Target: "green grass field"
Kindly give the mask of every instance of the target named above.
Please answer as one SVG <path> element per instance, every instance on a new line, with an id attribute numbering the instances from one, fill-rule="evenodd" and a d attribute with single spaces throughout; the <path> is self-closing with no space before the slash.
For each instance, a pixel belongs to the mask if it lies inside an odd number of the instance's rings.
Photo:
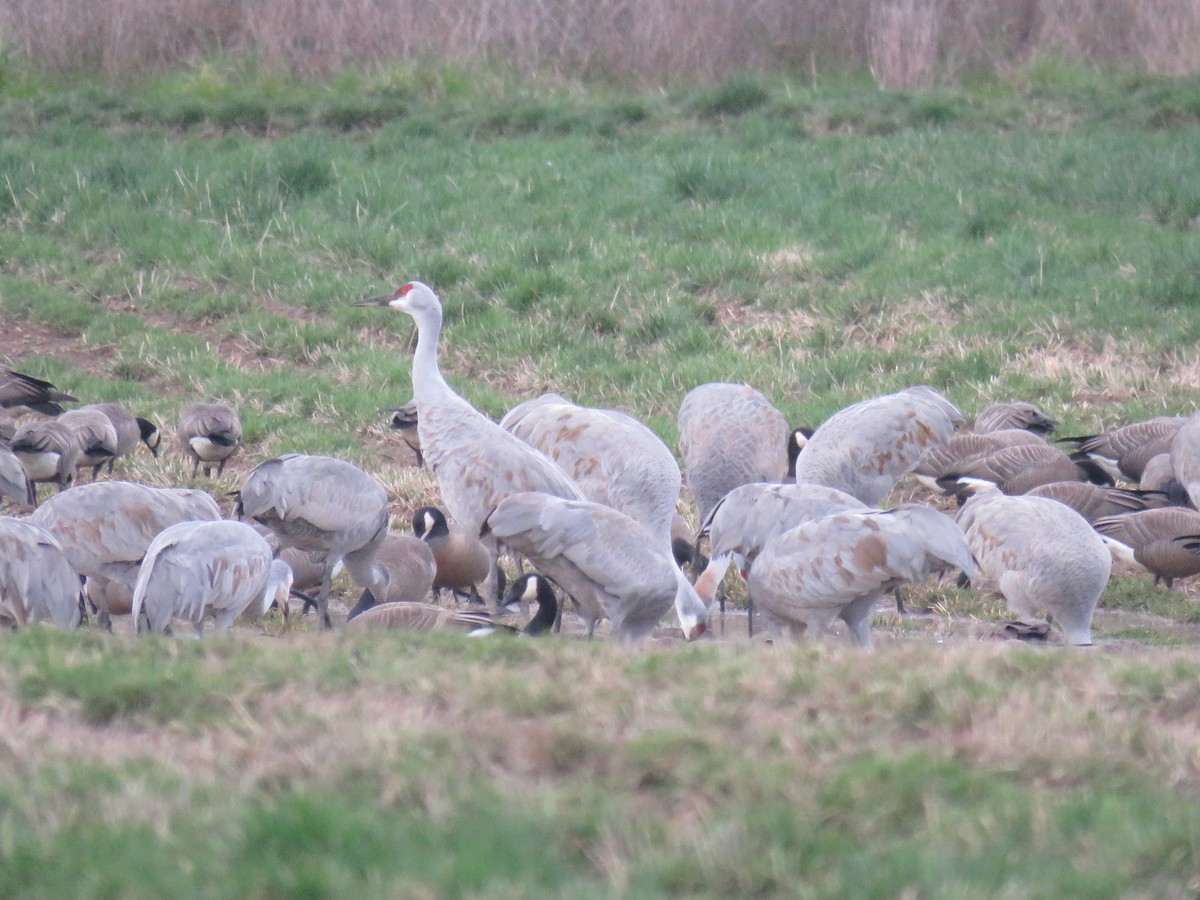
<path id="1" fill-rule="evenodd" d="M 753 382 L 795 422 L 815 425 L 844 404 L 920 382 L 938 387 L 971 415 L 993 399 L 1034 399 L 1072 435 L 1160 413 L 1193 413 L 1200 387 L 1200 79 L 1167 81 L 1043 64 L 1010 78 L 918 93 L 879 92 L 867 80 L 808 83 L 762 76 L 633 96 L 577 85 L 535 85 L 448 67 L 341 76 L 328 85 L 289 84 L 214 65 L 118 90 L 54 82 L 0 67 L 0 352 L 84 400 L 118 399 L 169 427 L 187 402 L 217 396 L 240 404 L 248 446 L 212 490 L 221 502 L 256 461 L 289 450 L 335 454 L 363 464 L 390 489 L 397 528 L 437 491 L 377 411 L 409 399 L 410 320 L 350 304 L 418 277 L 440 289 L 447 312 L 441 359 L 449 381 L 491 416 L 544 389 L 635 413 L 674 445 L 674 413 L 689 388 L 715 379 Z M 782 647 L 735 640 L 628 648 L 601 641 L 480 641 L 439 634 L 332 635 L 275 621 L 202 642 L 32 630 L 0 639 L 0 895 L 7 897 L 531 897 L 661 896 L 1184 897 L 1200 891 L 1200 613 L 1190 587 L 1171 591 L 1126 573 L 1111 582 L 1090 651 L 985 640 L 1005 610 L 993 597 L 942 586 L 916 593 L 924 617 L 877 616 L 877 650 L 861 654 L 837 640 Z M 190 469 L 171 447 L 158 462 L 142 452 L 125 463 L 124 475 L 158 484 L 186 484 Z"/>

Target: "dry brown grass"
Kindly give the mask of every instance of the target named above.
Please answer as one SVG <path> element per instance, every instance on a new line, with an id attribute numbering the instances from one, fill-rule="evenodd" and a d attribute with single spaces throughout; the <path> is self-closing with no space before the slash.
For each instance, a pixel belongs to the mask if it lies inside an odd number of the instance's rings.
<path id="1" fill-rule="evenodd" d="M 425 0 L 281 0 L 272 4 L 244 0 L 100 0 L 82 5 L 71 0 L 11 0 L 0 7 L 0 34 L 9 48 L 55 71 L 99 72 L 110 79 L 200 62 L 218 53 L 250 54 L 268 70 L 322 78 L 343 69 L 434 59 L 462 62 L 501 61 L 522 71 L 574 75 L 630 75 L 648 81 L 719 78 L 741 70 L 785 66 L 813 72 L 829 67 L 870 67 L 881 86 L 915 87 L 970 70 L 1006 71 L 1045 53 L 1103 63 L 1120 62 L 1155 73 L 1182 75 L 1200 69 L 1200 5 L 1190 0 L 836 0 L 759 0 L 753 3 L 599 0 L 588 2 L 504 0 L 482 4 L 446 4 Z"/>

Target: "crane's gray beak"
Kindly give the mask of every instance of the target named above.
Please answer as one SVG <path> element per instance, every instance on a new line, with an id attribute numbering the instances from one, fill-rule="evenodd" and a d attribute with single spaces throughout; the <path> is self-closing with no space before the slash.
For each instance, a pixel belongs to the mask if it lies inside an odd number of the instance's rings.
<path id="1" fill-rule="evenodd" d="M 355 307 L 388 306 L 393 298 L 393 295 L 389 294 L 357 301 L 352 304 Z"/>

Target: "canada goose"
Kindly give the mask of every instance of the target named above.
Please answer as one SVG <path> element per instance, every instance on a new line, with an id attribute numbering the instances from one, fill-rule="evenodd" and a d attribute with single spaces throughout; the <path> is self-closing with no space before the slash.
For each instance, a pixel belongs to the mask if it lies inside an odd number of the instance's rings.
<path id="1" fill-rule="evenodd" d="M 64 411 L 60 403 L 76 401 L 75 397 L 57 390 L 52 383 L 3 366 L 0 370 L 0 407 L 11 409 L 22 409 L 55 417 Z"/>
<path id="2" fill-rule="evenodd" d="M 757 390 L 747 385 L 716 382 L 696 386 L 683 398 L 677 417 L 679 447 L 689 487 L 695 499 L 701 521 L 706 520 L 718 501 L 733 489 L 743 484 L 759 482 L 781 482 L 788 472 L 788 445 L 792 433 L 784 416 Z"/>
<path id="3" fill-rule="evenodd" d="M 867 508 L 860 500 L 838 489 L 807 483 L 784 485 L 758 483 L 741 486 L 728 493 L 718 505 L 705 524 L 710 540 L 710 562 L 695 583 L 696 592 L 707 605 L 711 605 L 732 560 L 744 579 L 762 548 L 773 538 L 801 524 L 838 512 Z M 725 603 L 721 597 L 722 612 Z"/>
<path id="4" fill-rule="evenodd" d="M 129 615 L 132 609 L 133 586 L 125 581 L 109 579 L 102 576 L 90 576 L 85 579 L 83 591 L 86 602 L 97 612 L 102 609 L 107 610 L 110 615 Z"/>
<path id="5" fill-rule="evenodd" d="M 673 603 L 685 637 L 692 639 L 704 634 L 708 625 L 708 611 L 666 549 L 661 550 L 645 528 L 622 513 L 591 501 L 565 500 L 545 494 L 528 492 L 511 495 L 501 502 L 487 519 L 486 528 L 510 550 L 525 555 L 540 571 L 554 579 L 572 598 L 591 635 L 598 620 L 606 615 L 612 621 L 614 637 L 633 641 L 648 635 Z"/>
<path id="6" fill-rule="evenodd" d="M 1140 491 L 1163 494 L 1167 499 L 1167 504 L 1177 506 L 1190 506 L 1191 500 L 1176 475 L 1171 453 L 1164 452 L 1156 455 L 1147 462 L 1137 486 Z"/>
<path id="7" fill-rule="evenodd" d="M 106 464 L 111 464 L 116 457 L 118 440 L 116 430 L 110 418 L 103 412 L 91 407 L 85 406 L 63 412 L 56 421 L 74 432 L 79 448 L 76 464 L 77 469 L 91 468 L 92 472 L 91 481 L 95 480 L 100 469 Z"/>
<path id="8" fill-rule="evenodd" d="M 7 410 L 0 406 L 0 445 L 7 446 L 11 439 L 14 435 L 18 426 L 17 421 Z"/>
<path id="9" fill-rule="evenodd" d="M 524 575 L 514 585 L 514 590 L 519 590 L 522 596 L 537 600 L 539 604 L 537 614 L 522 628 L 499 622 L 486 612 L 447 609 L 433 604 L 401 601 L 384 603 L 370 607 L 347 622 L 347 630 L 449 630 L 464 631 L 473 636 L 497 633 L 524 634 L 534 636 L 546 633 L 553 627 L 558 609 L 557 598 L 547 580 L 536 574 Z M 507 607 L 517 602 L 514 594 L 509 594 L 503 605 Z"/>
<path id="10" fill-rule="evenodd" d="M 17 431 L 10 443 L 10 449 L 20 460 L 34 489 L 36 502 L 36 484 L 46 482 L 57 482 L 60 492 L 72 484 L 81 449 L 74 430 L 55 419 L 27 419 L 21 421 Z"/>
<path id="11" fill-rule="evenodd" d="M 1058 423 L 1047 415 L 1035 404 L 1025 401 L 995 402 L 980 412 L 973 423 L 973 432 L 980 434 L 1012 429 L 1020 429 L 1046 438 L 1054 431 Z"/>
<path id="12" fill-rule="evenodd" d="M 332 628 L 328 605 L 333 568 L 340 560 L 359 587 L 370 588 L 374 596 L 387 596 L 387 572 L 375 563 L 375 557 L 388 531 L 388 498 L 385 488 L 374 478 L 352 463 L 324 456 L 289 454 L 262 462 L 246 475 L 237 499 L 237 517 L 253 519 L 273 530 L 281 548 L 291 546 L 324 554 L 326 568 L 317 600 L 318 612 L 323 627 Z"/>
<path id="13" fill-rule="evenodd" d="M 1158 453 L 1170 450 L 1173 439 L 1187 421 L 1185 417 L 1161 416 L 1112 429 L 1097 434 L 1057 439 L 1061 443 L 1074 445 L 1073 457 L 1090 460 L 1102 468 L 1115 479 L 1121 478 L 1137 484 L 1147 462 Z"/>
<path id="14" fill-rule="evenodd" d="M 1089 481 L 1111 485 L 1113 481 L 1104 470 L 1090 460 L 1074 459 L 1058 448 L 1047 444 L 1028 444 L 1000 448 L 960 462 L 955 471 L 939 479 L 938 484 L 944 487 L 969 479 L 994 483 L 1006 494 L 1023 494 L 1037 486 L 1060 481 Z"/>
<path id="15" fill-rule="evenodd" d="M 1200 572 L 1200 512 L 1185 507 L 1164 507 L 1098 519 L 1094 523 L 1095 530 L 1121 545 L 1112 548 L 1115 555 L 1124 562 L 1132 562 L 1154 574 L 1156 584 L 1161 581 L 1168 587 L 1172 587 L 1175 579 L 1192 577 Z"/>
<path id="16" fill-rule="evenodd" d="M 215 613 L 217 632 L 225 632 L 239 615 L 262 616 L 273 602 L 280 605 L 286 617 L 292 570 L 282 560 L 274 560 L 268 542 L 247 524 L 234 520 L 180 522 L 163 530 L 149 545 L 135 584 L 131 610 L 137 629 L 169 634 L 172 617 L 190 621 L 201 636 L 206 610 Z"/>
<path id="17" fill-rule="evenodd" d="M 441 304 L 433 290 L 422 282 L 408 282 L 391 294 L 357 302 L 356 306 L 386 306 L 410 315 L 416 323 L 418 338 L 412 366 L 412 385 L 418 412 L 418 431 L 422 451 L 439 484 L 445 506 L 456 523 L 468 533 L 478 534 L 486 517 L 505 497 L 519 492 L 536 491 L 573 499 L 585 499 L 577 486 L 559 466 L 479 412 L 447 384 L 438 366 L 438 344 L 443 318 Z M 496 556 L 495 547 L 488 547 L 492 561 Z"/>
<path id="18" fill-rule="evenodd" d="M 971 432 L 956 433 L 948 442 L 931 448 L 913 470 L 914 478 L 934 491 L 939 490 L 938 479 L 957 473 L 964 464 L 977 458 L 1007 447 L 1025 445 L 1047 446 L 1044 438 L 1032 432 L 1021 429 L 1005 429 L 982 434 Z"/>
<path id="19" fill-rule="evenodd" d="M 982 582 L 995 588 L 1004 598 L 1010 610 L 1024 618 L 1047 614 L 1073 645 L 1091 645 L 1092 614 L 1109 580 L 1112 558 L 1104 541 L 1078 512 L 1060 502 L 1045 497 L 1005 496 L 994 487 L 982 486 L 960 509 L 957 520 L 978 563 Z M 1120 519 L 1141 513 L 1125 513 Z"/>
<path id="20" fill-rule="evenodd" d="M 479 538 L 458 528 L 451 529 L 443 512 L 435 507 L 421 507 L 414 512 L 411 522 L 414 535 L 429 546 L 436 563 L 432 586 L 436 593 L 446 589 L 480 600 L 478 586 L 484 583 L 493 571 L 493 555 Z"/>
<path id="21" fill-rule="evenodd" d="M 824 485 L 842 490 L 870 506 L 878 506 L 902 476 L 912 471 L 931 448 L 948 442 L 964 419 L 957 407 L 931 387 L 915 386 L 896 393 L 858 402 L 837 412 L 817 428 L 796 461 L 796 481 Z"/>
<path id="22" fill-rule="evenodd" d="M 517 404 L 500 422 L 500 426 L 541 451 L 570 475 L 587 499 L 620 510 L 660 539 L 663 547 L 670 547 L 672 522 L 681 491 L 681 473 L 673 453 L 652 430 L 632 416 L 616 410 L 581 407 L 556 394 L 548 394 Z"/>
<path id="23" fill-rule="evenodd" d="M 0 617 L 10 620 L 15 627 L 47 620 L 59 628 L 74 629 L 82 619 L 82 605 L 79 576 L 71 566 L 59 543 L 46 531 L 28 522 L 8 517 L 0 517 Z"/>
<path id="24" fill-rule="evenodd" d="M 1192 507 L 1200 509 L 1200 413 L 1196 413 L 1182 424 L 1172 440 L 1168 449 L 1174 476 L 1190 500 Z"/>
<path id="25" fill-rule="evenodd" d="M 922 581 L 938 568 L 955 565 L 970 576 L 975 566 L 962 534 L 951 518 L 927 507 L 910 506 L 889 510 L 850 510 L 823 517 L 792 528 L 768 541 L 749 570 L 748 585 L 752 600 L 768 621 L 798 636 L 811 628 L 818 637 L 838 618 L 847 624 L 853 644 L 866 647 L 871 645 L 870 618 L 882 593 L 896 584 Z"/>
<path id="26" fill-rule="evenodd" d="M 0 495 L 6 496 L 18 503 L 30 506 L 35 506 L 34 484 L 30 481 L 25 468 L 20 459 L 6 446 L 0 445 Z"/>
<path id="27" fill-rule="evenodd" d="M 135 416 L 121 404 L 113 402 L 102 402 L 89 406 L 105 414 L 111 420 L 117 435 L 117 442 L 115 458 L 126 456 L 135 450 L 139 442 L 143 443 L 156 459 L 158 457 L 162 438 L 161 432 L 155 424 L 146 418 Z M 108 474 L 113 472 L 113 461 L 109 461 Z"/>
<path id="28" fill-rule="evenodd" d="M 787 483 L 795 483 L 796 479 L 795 475 L 797 463 L 801 453 L 815 432 L 815 429 L 805 426 L 798 426 L 792 430 L 788 440 L 787 449 L 788 469 L 782 482 Z"/>
<path id="29" fill-rule="evenodd" d="M 424 458 L 421 448 L 418 425 L 419 419 L 415 400 L 411 400 L 402 406 L 381 410 L 390 414 L 390 427 L 400 433 L 402 439 L 415 454 L 417 467 L 424 467 Z"/>
<path id="30" fill-rule="evenodd" d="M 88 578 L 102 577 L 122 583 L 131 595 L 139 566 L 152 540 L 165 528 L 182 521 L 220 519 L 220 511 L 212 497 L 203 491 L 189 489 L 155 488 L 124 481 L 107 481 L 81 485 L 50 497 L 27 520 L 50 532 L 59 542 L 72 566 L 79 574 Z M 98 602 L 100 627 L 110 628 L 110 610 Z"/>
<path id="31" fill-rule="evenodd" d="M 670 533 L 672 554 L 676 562 L 681 568 L 686 570 L 690 567 L 693 573 L 701 571 L 708 565 L 709 559 L 697 550 L 697 540 L 689 524 L 680 514 L 676 513 L 672 517 Z"/>
<path id="32" fill-rule="evenodd" d="M 177 435 L 184 453 L 195 462 L 191 478 L 195 478 L 202 464 L 206 478 L 211 476 L 213 465 L 217 467 L 216 477 L 220 477 L 228 460 L 240 447 L 242 439 L 242 425 L 237 410 L 225 401 L 194 403 L 183 410 L 177 428 Z"/>
<path id="33" fill-rule="evenodd" d="M 1163 492 L 1134 490 L 1094 484 L 1089 482 L 1065 481 L 1040 485 L 1026 492 L 1026 496 L 1045 497 L 1063 503 L 1076 511 L 1090 523 L 1102 517 L 1118 515 L 1136 511 L 1164 506 L 1168 500 Z"/>
<path id="34" fill-rule="evenodd" d="M 549 579 L 538 573 L 527 573 L 518 577 L 512 584 L 503 604 L 504 608 L 511 608 L 515 605 L 519 605 L 527 609 L 531 603 L 537 602 L 538 606 L 537 612 L 520 631 L 527 635 L 534 636 L 547 633 L 554 628 L 559 616 L 559 601 Z"/>
<path id="35" fill-rule="evenodd" d="M 419 538 L 407 535 L 388 533 L 376 554 L 376 564 L 387 571 L 387 596 L 377 598 L 369 588 L 365 588 L 356 607 L 350 612 L 347 621 L 355 618 L 377 604 L 390 603 L 416 603 L 423 600 L 434 586 L 437 567 L 434 553 L 429 544 Z"/>

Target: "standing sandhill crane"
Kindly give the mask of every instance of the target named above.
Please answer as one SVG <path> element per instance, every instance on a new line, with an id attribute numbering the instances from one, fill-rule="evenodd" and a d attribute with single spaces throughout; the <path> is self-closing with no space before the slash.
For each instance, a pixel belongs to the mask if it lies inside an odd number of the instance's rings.
<path id="1" fill-rule="evenodd" d="M 412 385 L 418 412 L 418 430 L 422 451 L 437 480 L 449 514 L 466 532 L 478 534 L 486 517 L 504 498 L 516 493 L 534 491 L 569 499 L 585 499 L 577 486 L 561 468 L 540 453 L 484 416 L 447 384 L 438 367 L 438 343 L 443 317 L 441 304 L 433 290 L 421 282 L 407 282 L 392 294 L 357 302 L 357 306 L 386 306 L 410 315 L 417 325 L 418 337 L 412 368 Z M 493 560 L 497 548 L 489 547 Z"/>
<path id="2" fill-rule="evenodd" d="M 388 530 L 388 498 L 385 488 L 374 478 L 350 462 L 323 456 L 289 454 L 260 463 L 244 478 L 237 504 L 237 517 L 253 519 L 271 529 L 278 538 L 280 549 L 288 546 L 323 553 L 326 568 L 317 600 L 319 618 L 325 628 L 333 627 L 327 608 L 334 568 L 341 561 L 358 586 L 370 589 L 375 597 L 388 595 L 388 573 L 374 561 Z"/>
<path id="3" fill-rule="evenodd" d="M 1080 460 L 1088 460 L 1100 467 L 1115 479 L 1119 478 L 1138 483 L 1146 465 L 1153 456 L 1171 449 L 1172 441 L 1188 420 L 1184 417 L 1161 416 L 1090 435 L 1057 439 L 1062 443 L 1072 444 L 1075 448 L 1071 455 Z"/>
<path id="4" fill-rule="evenodd" d="M 865 504 L 845 492 L 824 486 L 804 483 L 783 485 L 756 483 L 741 486 L 728 493 L 718 505 L 705 524 L 710 537 L 711 554 L 709 564 L 695 582 L 696 593 L 710 607 L 732 560 L 743 578 L 747 577 L 753 563 L 762 549 L 771 539 L 801 524 L 839 512 L 866 508 Z M 722 596 L 720 602 L 723 613 L 724 601 Z"/>
<path id="5" fill-rule="evenodd" d="M 123 405 L 113 402 L 104 402 L 91 405 L 87 408 L 93 408 L 105 414 L 112 423 L 117 435 L 117 441 L 115 459 L 132 453 L 140 441 L 148 448 L 154 457 L 158 457 L 162 436 L 157 426 L 146 418 L 136 417 Z M 113 469 L 113 462 L 109 460 L 108 472 L 111 476 Z"/>
<path id="6" fill-rule="evenodd" d="M 413 536 L 388 533 L 376 554 L 376 564 L 386 570 L 388 576 L 386 596 L 377 598 L 369 588 L 365 588 L 356 607 L 348 615 L 347 622 L 377 605 L 389 603 L 417 603 L 423 600 L 434 587 L 437 568 L 434 552 L 425 541 Z"/>
<path id="7" fill-rule="evenodd" d="M 1112 479 L 1101 467 L 1086 459 L 1074 459 L 1058 448 L 1047 444 L 1028 444 L 1000 448 L 960 462 L 954 472 L 939 479 L 939 484 L 946 486 L 969 480 L 994 483 L 1005 494 L 1023 494 L 1038 486 L 1062 481 L 1091 482 L 1098 484 L 1112 485 Z"/>
<path id="8" fill-rule="evenodd" d="M 573 598 L 590 635 L 600 617 L 611 618 L 614 637 L 632 641 L 648 636 L 673 603 L 685 638 L 692 640 L 708 630 L 708 611 L 666 549 L 662 549 L 642 525 L 614 509 L 588 501 L 565 500 L 546 494 L 527 492 L 507 496 L 487 518 L 486 529 L 512 551 L 525 555 L 537 568 L 554 579 Z"/>
<path id="9" fill-rule="evenodd" d="M 177 435 L 185 455 L 194 461 L 192 477 L 196 476 L 202 464 L 205 476 L 210 477 L 214 463 L 217 468 L 217 478 L 221 475 L 228 460 L 240 447 L 242 439 L 242 425 L 236 408 L 222 401 L 195 403 L 185 408 L 181 415 L 177 428 Z"/>
<path id="10" fill-rule="evenodd" d="M 961 532 L 949 516 L 923 506 L 907 506 L 889 510 L 849 510 L 811 521 L 784 532 L 767 543 L 750 569 L 748 585 L 752 599 L 768 620 L 798 636 L 811 628 L 819 636 L 838 618 L 846 622 L 854 645 L 871 647 L 870 617 L 883 592 L 899 584 L 922 581 L 936 570 L 952 565 L 970 574 L 976 568 Z"/>
<path id="11" fill-rule="evenodd" d="M 1011 611 L 1026 618 L 1046 613 L 1071 644 L 1090 645 L 1092 614 L 1109 580 L 1112 557 L 1104 541 L 1080 514 L 1060 502 L 1044 497 L 1002 495 L 995 487 L 983 486 L 959 511 L 957 520 L 978 563 L 982 582 L 995 588 L 1004 598 Z"/>
<path id="12" fill-rule="evenodd" d="M 29 517 L 28 521 L 47 530 L 59 541 L 72 566 L 80 575 L 117 581 L 131 596 L 139 566 L 151 542 L 164 529 L 181 521 L 221 519 L 220 511 L 212 497 L 205 492 L 192 489 L 156 488 L 124 481 L 107 481 L 81 485 L 50 498 Z M 100 627 L 110 628 L 110 609 L 98 602 Z"/>
<path id="13" fill-rule="evenodd" d="M 1200 411 L 1184 422 L 1172 439 L 1169 449 L 1171 464 L 1175 478 L 1189 498 L 1193 508 L 1200 508 Z"/>
<path id="14" fill-rule="evenodd" d="M 35 499 L 34 485 L 30 480 L 24 466 L 19 458 L 6 445 L 0 445 L 0 495 L 6 496 L 20 504 L 35 506 Z"/>
<path id="15" fill-rule="evenodd" d="M 760 482 L 781 482 L 789 471 L 788 450 L 791 431 L 785 418 L 759 391 L 747 385 L 715 382 L 696 386 L 683 398 L 677 417 L 679 445 L 688 484 L 697 503 L 700 521 L 704 522 L 721 498 L 739 485 Z"/>
<path id="16" fill-rule="evenodd" d="M 170 634 L 170 620 L 177 617 L 191 622 L 200 636 L 203 631 L 203 617 L 208 609 L 216 615 L 216 631 L 223 632 L 244 612 L 257 619 L 276 601 L 285 613 L 292 580 L 291 570 L 282 560 L 273 560 L 271 546 L 253 528 L 241 521 L 182 521 L 163 530 L 149 545 L 136 581 L 131 610 L 138 632 L 143 631 L 143 620 L 148 631 Z"/>
<path id="17" fill-rule="evenodd" d="M 914 386 L 896 393 L 858 402 L 837 412 L 816 429 L 797 460 L 796 481 L 826 485 L 846 492 L 869 506 L 878 506 L 902 476 L 912 471 L 930 449 L 948 442 L 964 419 L 957 407 L 929 386 Z"/>
<path id="18" fill-rule="evenodd" d="M 36 484 L 46 482 L 58 483 L 60 493 L 73 482 L 77 462 L 80 456 L 80 446 L 73 429 L 54 419 L 29 419 L 21 422 L 10 444 L 10 449 L 20 460 L 26 471 L 29 481 L 34 484 L 36 501 Z"/>
<path id="19" fill-rule="evenodd" d="M 382 410 L 390 414 L 390 427 L 399 432 L 404 443 L 415 453 L 417 466 L 421 468 L 424 464 L 424 458 L 421 447 L 418 425 L 419 417 L 415 400 L 411 400 L 401 406 Z"/>
<path id="20" fill-rule="evenodd" d="M 1025 401 L 994 402 L 977 415 L 973 425 L 973 432 L 980 434 L 1012 429 L 1020 429 L 1045 438 L 1052 434 L 1058 423 L 1047 415 L 1035 404 Z"/>
<path id="21" fill-rule="evenodd" d="M 28 522 L 8 517 L 0 517 L 0 619 L 11 619 L 15 627 L 46 620 L 63 629 L 74 629 L 82 619 L 82 602 L 79 576 L 71 566 L 59 543 L 46 531 Z"/>
<path id="22" fill-rule="evenodd" d="M 58 391 L 52 383 L 17 371 L 5 366 L 0 366 L 0 407 L 11 409 L 22 409 L 55 417 L 64 411 L 60 403 L 76 401 L 75 397 Z"/>
<path id="23" fill-rule="evenodd" d="M 546 394 L 513 407 L 499 425 L 541 451 L 570 475 L 588 500 L 615 508 L 641 524 L 666 547 L 670 546 L 671 530 L 682 482 L 680 470 L 673 453 L 653 431 L 633 417 L 616 410 L 581 407 L 556 394 Z"/>
<path id="24" fill-rule="evenodd" d="M 1093 523 L 1096 530 L 1110 539 L 1110 548 L 1117 558 L 1153 573 L 1156 584 L 1162 581 L 1168 587 L 1172 587 L 1175 579 L 1190 577 L 1200 573 L 1200 512 L 1185 507 L 1165 507 L 1098 519 Z"/>
<path id="25" fill-rule="evenodd" d="M 486 582 L 495 565 L 490 549 L 473 533 L 467 533 L 458 528 L 451 529 L 443 512 L 435 507 L 423 507 L 414 511 L 411 522 L 414 535 L 428 546 L 436 563 L 431 587 L 436 593 L 444 589 L 467 595 L 479 601 L 478 586 Z M 498 583 L 504 576 L 500 573 L 496 575 Z"/>
<path id="26" fill-rule="evenodd" d="M 111 464 L 116 457 L 118 441 L 117 433 L 111 419 L 103 412 L 92 407 L 84 406 L 61 414 L 56 421 L 74 432 L 79 448 L 79 452 L 76 464 L 77 469 L 91 468 L 92 472 L 91 480 L 95 481 L 99 470 L 106 464 Z"/>

